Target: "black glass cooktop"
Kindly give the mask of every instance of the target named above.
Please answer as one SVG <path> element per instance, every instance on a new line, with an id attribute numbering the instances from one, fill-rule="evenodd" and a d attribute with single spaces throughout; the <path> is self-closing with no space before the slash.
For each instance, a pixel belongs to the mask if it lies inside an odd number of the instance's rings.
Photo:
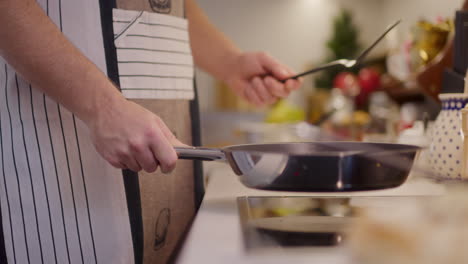
<path id="1" fill-rule="evenodd" d="M 382 207 L 384 213 L 392 210 L 385 210 L 408 200 L 422 198 L 421 196 L 415 197 L 293 197 L 250 197 L 237 197 L 238 208 L 243 234 L 244 245 L 247 250 L 276 247 L 336 247 L 346 240 L 346 230 L 352 227 L 352 223 L 366 207 Z"/>

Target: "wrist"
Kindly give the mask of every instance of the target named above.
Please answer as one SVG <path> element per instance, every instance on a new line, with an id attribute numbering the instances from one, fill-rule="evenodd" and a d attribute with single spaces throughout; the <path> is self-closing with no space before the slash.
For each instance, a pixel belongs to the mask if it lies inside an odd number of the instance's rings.
<path id="1" fill-rule="evenodd" d="M 116 87 L 109 82 L 110 86 L 106 89 L 103 89 L 92 98 L 86 108 L 82 109 L 78 115 L 87 125 L 89 127 L 95 124 L 112 116 L 117 115 L 119 111 L 127 101 L 125 97 L 118 91 Z"/>
<path id="2" fill-rule="evenodd" d="M 239 59 L 243 53 L 242 51 L 236 48 L 232 48 L 232 49 L 226 52 L 219 61 L 224 62 L 222 63 L 223 67 L 220 67 L 220 71 L 219 76 L 217 76 L 220 80 L 226 83 L 228 83 L 231 76 L 233 76 L 233 71 L 238 71 L 239 69 L 238 64 L 240 60 Z"/>

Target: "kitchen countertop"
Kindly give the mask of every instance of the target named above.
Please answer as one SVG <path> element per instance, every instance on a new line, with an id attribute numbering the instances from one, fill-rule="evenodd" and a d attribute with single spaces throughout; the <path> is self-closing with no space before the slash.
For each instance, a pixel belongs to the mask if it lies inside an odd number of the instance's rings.
<path id="1" fill-rule="evenodd" d="M 345 247 L 323 247 L 277 248 L 252 252 L 246 252 L 244 248 L 241 226 L 237 207 L 236 198 L 243 196 L 341 196 L 347 197 L 358 196 L 413 196 L 440 195 L 444 193 L 444 187 L 428 181 L 411 175 L 408 181 L 400 187 L 386 190 L 345 193 L 297 193 L 254 190 L 244 187 L 227 164 L 208 162 L 205 167 L 207 178 L 206 194 L 177 260 L 178 264 L 209 263 L 266 263 L 270 264 L 292 262 L 296 264 L 307 263 L 324 263 L 331 264 L 352 263 Z"/>

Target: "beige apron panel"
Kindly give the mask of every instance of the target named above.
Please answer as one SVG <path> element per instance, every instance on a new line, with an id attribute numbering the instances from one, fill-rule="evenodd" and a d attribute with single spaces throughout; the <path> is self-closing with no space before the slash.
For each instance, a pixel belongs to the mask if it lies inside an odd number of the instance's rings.
<path id="1" fill-rule="evenodd" d="M 143 264 L 150 264 L 167 263 L 177 247 L 182 241 L 183 236 L 192 220 L 195 214 L 194 203 L 194 188 L 193 161 L 178 161 L 177 168 L 169 175 L 164 175 L 159 171 L 151 174 L 143 172 L 139 174 L 142 208 L 144 240 Z M 183 143 L 192 144 L 191 131 L 190 102 L 186 100 L 173 100 L 139 99 L 133 101 L 145 107 L 162 118 L 170 129 Z M 167 2 L 164 0 L 117 0 L 117 8 L 122 9 L 154 12 L 149 2 Z M 183 0 L 171 0 L 170 14 L 182 17 L 184 13 L 183 6 Z"/>
<path id="2" fill-rule="evenodd" d="M 141 11 L 149 11 L 154 12 L 171 15 L 179 17 L 184 17 L 184 7 L 183 0 L 116 0 L 117 8 L 121 9 Z"/>
<path id="3" fill-rule="evenodd" d="M 144 172 L 139 174 L 142 203 L 142 209 L 144 232 L 144 264 L 166 263 L 169 258 L 178 244 L 182 242 L 182 238 L 195 214 L 194 203 L 193 162 L 189 161 L 178 161 L 177 167 L 170 175 L 166 175 L 159 172 L 150 174 Z M 169 100 L 140 99 L 136 100 L 132 100 L 157 114 L 164 120 L 167 125 L 180 140 L 188 144 L 192 143 L 191 130 L 191 121 L 189 113 L 189 101 L 183 100 Z M 167 221 L 167 213 L 169 213 L 169 220 Z M 169 225 L 164 223 L 169 222 Z"/>

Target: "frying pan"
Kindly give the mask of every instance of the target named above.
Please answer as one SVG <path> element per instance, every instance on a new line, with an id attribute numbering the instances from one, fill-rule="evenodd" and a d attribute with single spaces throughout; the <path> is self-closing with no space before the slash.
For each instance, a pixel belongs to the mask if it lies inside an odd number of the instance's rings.
<path id="1" fill-rule="evenodd" d="M 404 183 L 407 178 L 416 154 L 420 148 L 416 146 L 397 144 L 361 142 L 338 142 L 281 143 L 269 144 L 253 144 L 229 146 L 221 149 L 211 148 L 189 148 L 175 147 L 176 151 L 180 159 L 216 160 L 228 162 L 235 173 L 244 185 L 251 188 L 267 190 L 301 192 L 330 192 L 353 191 L 382 189 L 396 187 Z"/>

